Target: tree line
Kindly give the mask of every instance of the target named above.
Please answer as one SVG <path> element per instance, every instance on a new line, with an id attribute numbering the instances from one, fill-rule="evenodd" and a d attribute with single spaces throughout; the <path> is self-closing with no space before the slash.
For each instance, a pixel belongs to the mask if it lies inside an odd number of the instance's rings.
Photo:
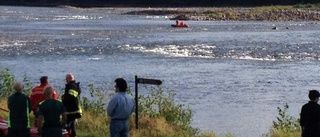
<path id="1" fill-rule="evenodd" d="M 35 5 L 44 5 L 51 6 L 62 5 L 81 6 L 85 7 L 96 6 L 129 6 L 133 7 L 137 6 L 146 7 L 188 7 L 206 7 L 213 6 L 217 7 L 230 6 L 257 6 L 280 5 L 287 5 L 304 4 L 308 4 L 308 3 L 312 4 L 319 3 L 319 0 L 0 0 L 0 4 L 5 5 L 5 4 L 14 5 L 28 5 L 26 4 Z"/>

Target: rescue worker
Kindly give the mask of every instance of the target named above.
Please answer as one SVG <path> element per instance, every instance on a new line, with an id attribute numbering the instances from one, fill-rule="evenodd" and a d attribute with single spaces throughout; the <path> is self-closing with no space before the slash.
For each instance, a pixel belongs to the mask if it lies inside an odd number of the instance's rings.
<path id="1" fill-rule="evenodd" d="M 185 24 L 186 26 L 185 21 L 180 21 L 179 27 L 180 26 L 185 26 Z"/>
<path id="2" fill-rule="evenodd" d="M 20 82 L 15 82 L 13 86 L 13 94 L 9 96 L 7 104 L 8 106 L 9 111 L 8 118 L 8 132 L 7 137 L 30 137 L 30 124 L 29 113 L 31 112 L 32 106 L 31 102 L 28 96 L 23 93 L 23 84 Z"/>
<path id="3" fill-rule="evenodd" d="M 37 113 L 38 104 L 44 100 L 45 100 L 44 89 L 46 86 L 50 85 L 49 83 L 48 76 L 42 76 L 40 79 L 40 85 L 33 88 L 31 93 L 30 95 L 30 99 L 32 103 L 33 107 L 32 110 L 34 114 L 35 118 L 34 125 L 35 123 L 35 127 L 37 125 L 36 122 L 37 118 L 36 111 Z M 54 89 L 53 88 L 53 93 L 52 97 L 55 99 L 58 99 L 58 95 Z"/>
<path id="4" fill-rule="evenodd" d="M 66 122 L 67 118 L 66 111 L 64 106 L 61 100 L 57 100 L 52 97 L 54 89 L 49 85 L 44 88 L 44 90 L 45 100 L 39 103 L 38 109 L 37 112 L 38 118 L 37 122 L 38 132 L 38 136 L 47 137 L 62 137 L 62 126 L 64 126 Z M 60 122 L 60 116 L 62 116 L 62 122 Z"/>
<path id="5" fill-rule="evenodd" d="M 67 84 L 65 86 L 65 92 L 62 98 L 62 101 L 66 109 L 67 117 L 67 123 L 68 127 L 67 129 L 70 134 L 71 131 L 71 133 L 70 137 L 75 137 L 76 135 L 76 119 L 81 118 L 82 114 L 82 112 L 80 104 L 80 95 L 81 93 L 80 82 L 78 82 L 76 83 L 73 73 L 72 75 L 71 73 L 66 75 L 66 80 Z"/>

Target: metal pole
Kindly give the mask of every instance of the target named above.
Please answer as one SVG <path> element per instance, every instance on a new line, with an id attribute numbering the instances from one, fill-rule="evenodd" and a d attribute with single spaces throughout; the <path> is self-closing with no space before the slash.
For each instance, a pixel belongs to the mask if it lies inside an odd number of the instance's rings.
<path id="1" fill-rule="evenodd" d="M 136 107 L 135 112 L 136 116 L 135 114 L 135 119 L 136 129 L 138 129 L 138 79 L 136 75 L 135 78 L 135 102 L 136 106 L 135 104 Z"/>

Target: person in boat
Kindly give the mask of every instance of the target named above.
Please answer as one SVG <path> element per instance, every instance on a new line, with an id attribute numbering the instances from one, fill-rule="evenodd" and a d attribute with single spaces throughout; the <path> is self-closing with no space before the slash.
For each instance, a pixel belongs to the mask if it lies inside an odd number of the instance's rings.
<path id="1" fill-rule="evenodd" d="M 186 25 L 185 21 L 180 21 L 179 26 L 185 26 Z"/>
<path id="2" fill-rule="evenodd" d="M 308 97 L 309 96 L 310 101 L 304 105 L 302 107 L 300 115 L 300 125 L 302 128 L 302 137 L 319 137 L 320 135 L 320 106 L 317 102 L 319 101 L 320 93 L 316 90 L 311 90 L 310 89 Z"/>
<path id="3" fill-rule="evenodd" d="M 49 137 L 62 137 L 62 131 L 61 126 L 63 126 L 66 124 L 67 118 L 66 110 L 61 100 L 54 99 L 53 96 L 54 88 L 49 85 L 44 88 L 44 90 L 45 100 L 39 103 L 38 109 L 37 111 L 38 119 L 37 117 L 38 136 Z M 59 121 L 61 121 L 60 116 L 62 116 L 62 122 Z"/>
<path id="4" fill-rule="evenodd" d="M 180 21 L 176 20 L 176 22 L 175 26 L 179 27 L 183 27 L 187 26 L 185 22 L 186 21 Z"/>

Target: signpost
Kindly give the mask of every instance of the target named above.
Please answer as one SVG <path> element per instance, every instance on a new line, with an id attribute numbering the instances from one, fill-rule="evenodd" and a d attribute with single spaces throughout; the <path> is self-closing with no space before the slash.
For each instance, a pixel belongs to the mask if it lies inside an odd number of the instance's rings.
<path id="1" fill-rule="evenodd" d="M 136 114 L 135 119 L 136 129 L 138 129 L 138 83 L 145 84 L 157 85 L 161 85 L 162 83 L 162 81 L 157 79 L 152 79 L 138 78 L 136 75 L 135 77 L 135 99 L 136 107 L 135 112 Z"/>

